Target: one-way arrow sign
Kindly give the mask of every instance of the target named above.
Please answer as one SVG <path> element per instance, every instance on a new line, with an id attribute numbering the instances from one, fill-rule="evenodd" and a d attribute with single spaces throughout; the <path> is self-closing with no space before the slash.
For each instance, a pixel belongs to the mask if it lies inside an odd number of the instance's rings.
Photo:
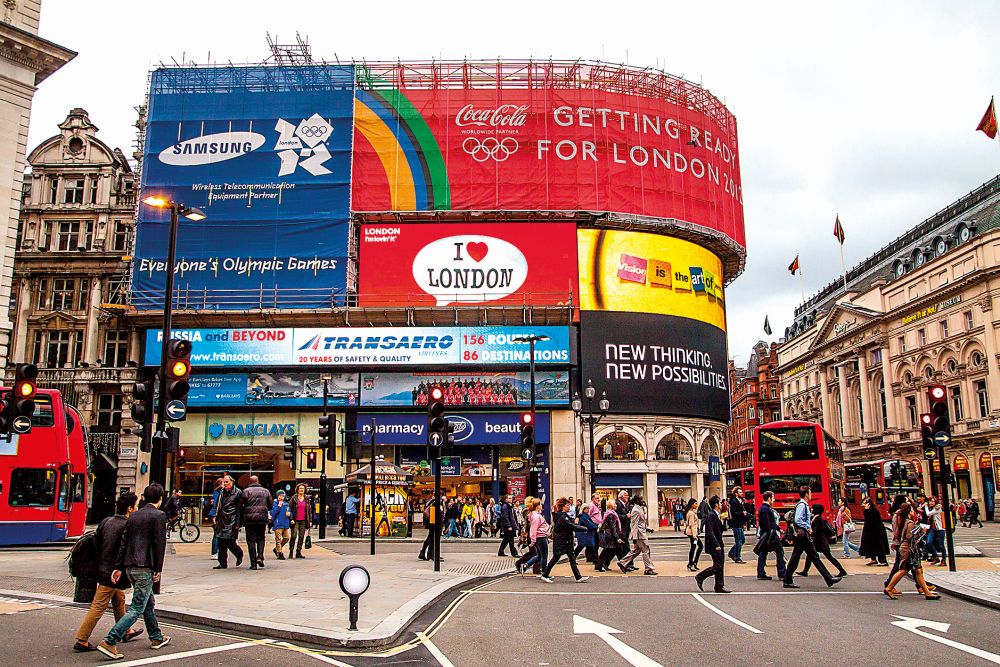
<path id="1" fill-rule="evenodd" d="M 172 421 L 179 421 L 184 420 L 186 413 L 186 406 L 181 400 L 171 400 L 166 404 L 165 409 L 166 417 Z"/>
<path id="2" fill-rule="evenodd" d="M 1000 664 L 1000 655 L 983 650 L 923 631 L 917 628 L 924 627 L 940 632 L 947 632 L 951 624 L 909 617 L 894 615 L 898 620 L 890 623 L 895 626 L 909 631 L 925 638 L 951 647 L 978 657 L 995 664 Z"/>
<path id="3" fill-rule="evenodd" d="M 574 634 L 594 634 L 605 642 L 629 664 L 635 667 L 664 667 L 660 664 L 613 636 L 615 634 L 621 634 L 621 631 L 574 614 L 573 619 L 573 628 Z"/>

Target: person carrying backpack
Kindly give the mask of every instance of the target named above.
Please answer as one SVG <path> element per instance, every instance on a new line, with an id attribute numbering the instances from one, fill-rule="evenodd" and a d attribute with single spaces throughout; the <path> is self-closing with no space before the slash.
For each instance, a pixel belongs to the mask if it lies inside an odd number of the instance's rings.
<path id="1" fill-rule="evenodd" d="M 111 574 L 114 569 L 128 516 L 135 511 L 138 498 L 135 493 L 129 492 L 120 496 L 116 502 L 116 514 L 103 520 L 91 537 L 96 558 L 91 569 L 96 573 L 97 589 L 90 607 L 76 633 L 73 650 L 77 652 L 97 651 L 97 647 L 88 641 L 97 623 L 111 605 L 116 623 L 125 613 L 125 590 L 131 587 L 127 577 L 120 578 L 117 584 L 111 582 Z M 122 641 L 129 642 L 143 633 L 142 629 L 129 629 L 125 634 Z"/>

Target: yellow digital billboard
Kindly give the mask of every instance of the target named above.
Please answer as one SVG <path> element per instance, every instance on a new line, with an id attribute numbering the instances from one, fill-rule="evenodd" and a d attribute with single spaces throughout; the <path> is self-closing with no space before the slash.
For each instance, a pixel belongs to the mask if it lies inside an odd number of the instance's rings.
<path id="1" fill-rule="evenodd" d="M 578 247 L 581 309 L 585 310 L 651 313 L 679 316 L 702 321 L 725 331 L 725 318 L 722 263 L 719 258 L 711 252 L 691 242 L 657 234 L 611 230 L 581 229 L 578 233 Z"/>

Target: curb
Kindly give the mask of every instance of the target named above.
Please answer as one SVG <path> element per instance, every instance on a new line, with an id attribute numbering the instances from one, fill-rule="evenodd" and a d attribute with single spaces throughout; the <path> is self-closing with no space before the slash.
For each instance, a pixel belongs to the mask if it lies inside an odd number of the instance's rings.
<path id="1" fill-rule="evenodd" d="M 985 597 L 969 592 L 969 589 L 962 586 L 955 586 L 930 579 L 926 581 L 935 586 L 938 592 L 942 592 L 965 601 L 994 609 L 1000 610 L 1000 599 Z"/>
<path id="2" fill-rule="evenodd" d="M 294 641 L 338 648 L 376 648 L 393 644 L 421 614 L 446 595 L 475 581 L 483 581 L 511 574 L 513 569 L 507 569 L 500 572 L 483 576 L 462 575 L 457 579 L 442 583 L 425 591 L 404 604 L 370 630 L 353 632 L 345 630 L 338 631 L 269 622 L 265 625 L 261 622 L 240 617 L 212 613 L 180 607 L 157 605 L 156 611 L 159 618 L 276 639 Z M 83 609 L 89 608 L 90 604 L 74 602 L 72 598 L 32 592 L 0 589 L 0 594 L 44 602 L 55 602 Z M 394 619 L 399 619 L 401 623 L 386 628 L 382 627 Z"/>

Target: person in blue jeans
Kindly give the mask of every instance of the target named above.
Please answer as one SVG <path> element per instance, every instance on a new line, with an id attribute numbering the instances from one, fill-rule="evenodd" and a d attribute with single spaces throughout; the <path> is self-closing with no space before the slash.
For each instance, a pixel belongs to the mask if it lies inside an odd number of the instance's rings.
<path id="1" fill-rule="evenodd" d="M 742 559 L 741 552 L 742 547 L 745 542 L 745 529 L 747 517 L 747 511 L 744 502 L 744 492 L 741 487 L 735 487 L 729 505 L 730 522 L 734 538 L 734 543 L 728 553 L 729 558 L 736 563 L 745 563 Z"/>
<path id="2" fill-rule="evenodd" d="M 144 621 L 151 648 L 155 650 L 162 648 L 169 643 L 170 637 L 163 635 L 157 623 L 153 590 L 155 583 L 160 582 L 166 543 L 166 516 L 159 508 L 163 502 L 164 490 L 159 484 L 154 483 L 145 488 L 143 495 L 147 503 L 139 510 L 131 514 L 126 523 L 114 570 L 111 575 L 111 582 L 116 584 L 126 572 L 133 587 L 132 601 L 125 613 L 111 629 L 97 648 L 106 657 L 117 660 L 125 657 L 117 649 L 117 645 L 141 615 Z"/>

